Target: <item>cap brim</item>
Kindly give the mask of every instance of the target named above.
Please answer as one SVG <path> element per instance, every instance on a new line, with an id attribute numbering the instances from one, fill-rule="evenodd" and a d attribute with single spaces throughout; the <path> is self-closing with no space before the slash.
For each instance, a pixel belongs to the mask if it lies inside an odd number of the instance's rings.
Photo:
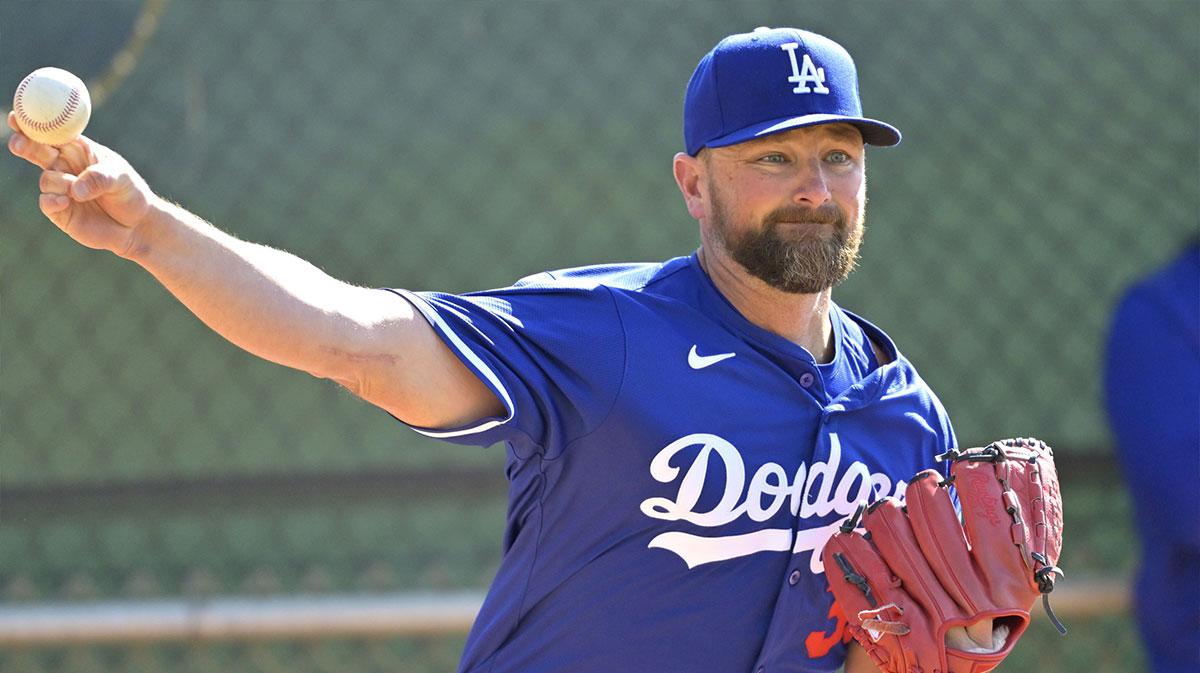
<path id="1" fill-rule="evenodd" d="M 893 146 L 901 142 L 901 133 L 895 127 L 879 121 L 866 118 L 827 114 L 814 114 L 767 121 L 747 127 L 707 142 L 706 147 L 722 147 L 797 128 L 832 123 L 845 123 L 853 125 L 860 130 L 864 143 L 876 146 Z"/>

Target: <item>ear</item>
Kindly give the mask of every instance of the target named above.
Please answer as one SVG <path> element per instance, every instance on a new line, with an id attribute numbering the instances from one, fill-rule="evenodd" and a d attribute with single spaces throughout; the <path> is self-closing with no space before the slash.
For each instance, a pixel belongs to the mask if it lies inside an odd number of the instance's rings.
<path id="1" fill-rule="evenodd" d="M 706 184 L 704 177 L 705 166 L 703 161 L 697 158 L 681 152 L 676 154 L 673 161 L 674 176 L 684 198 L 689 214 L 696 219 L 703 219 L 706 215 L 706 195 L 701 186 Z"/>

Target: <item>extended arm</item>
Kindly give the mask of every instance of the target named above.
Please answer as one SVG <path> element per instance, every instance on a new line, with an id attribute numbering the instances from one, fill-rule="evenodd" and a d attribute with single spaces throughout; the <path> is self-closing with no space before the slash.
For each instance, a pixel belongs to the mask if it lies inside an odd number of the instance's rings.
<path id="1" fill-rule="evenodd" d="M 107 250 L 141 265 L 208 326 L 238 346 L 265 359 L 335 381 L 407 422 L 430 427 L 449 427 L 503 412 L 498 399 L 457 359 L 409 302 L 389 292 L 357 287 L 332 278 L 314 266 L 286 252 L 236 239 L 188 212 L 157 197 L 122 157 L 84 137 L 58 149 L 34 143 L 17 131 L 8 141 L 11 152 L 43 168 L 39 208 L 53 223 L 84 246 Z"/>

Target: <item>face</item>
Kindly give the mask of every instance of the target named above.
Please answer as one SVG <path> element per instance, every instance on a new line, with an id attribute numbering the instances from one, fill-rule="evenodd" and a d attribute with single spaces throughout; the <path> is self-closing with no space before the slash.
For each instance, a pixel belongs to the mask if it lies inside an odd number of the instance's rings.
<path id="1" fill-rule="evenodd" d="M 748 272 L 777 290 L 798 294 L 815 294 L 831 288 L 846 278 L 856 264 L 864 229 L 865 183 L 863 142 L 858 130 L 847 124 L 828 124 L 794 130 L 726 148 L 705 149 L 707 204 L 705 223 L 709 241 Z"/>

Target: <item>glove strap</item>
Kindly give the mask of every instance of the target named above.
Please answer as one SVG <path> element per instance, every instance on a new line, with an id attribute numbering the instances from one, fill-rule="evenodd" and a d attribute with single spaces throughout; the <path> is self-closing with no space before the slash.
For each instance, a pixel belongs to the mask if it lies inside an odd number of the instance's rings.
<path id="1" fill-rule="evenodd" d="M 844 534 L 850 534 L 858 525 L 861 519 L 862 515 L 868 504 L 866 500 L 859 501 L 859 503 L 854 514 L 843 522 L 839 528 L 840 532 Z"/>
<path id="2" fill-rule="evenodd" d="M 833 557 L 844 573 L 844 580 L 857 586 L 864 596 L 871 608 L 876 608 L 878 604 L 876 600 L 871 594 L 870 588 L 865 577 L 858 574 L 850 563 L 841 552 L 834 552 Z"/>
<path id="3" fill-rule="evenodd" d="M 1067 635 L 1067 629 L 1058 619 L 1050 606 L 1049 595 L 1054 588 L 1055 580 L 1054 574 L 1065 577 L 1065 572 L 1056 566 L 1047 565 L 1045 557 L 1035 552 L 1030 555 L 1043 566 L 1034 572 L 1034 577 L 1043 596 L 1043 607 L 1049 618 L 1061 635 Z"/>

